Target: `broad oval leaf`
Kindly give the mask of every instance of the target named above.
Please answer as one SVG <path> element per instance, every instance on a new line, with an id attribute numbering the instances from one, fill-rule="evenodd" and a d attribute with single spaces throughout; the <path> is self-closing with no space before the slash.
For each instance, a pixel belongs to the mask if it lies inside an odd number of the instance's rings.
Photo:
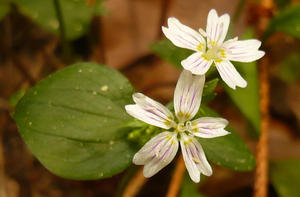
<path id="1" fill-rule="evenodd" d="M 300 163 L 300 159 L 289 159 L 287 160 L 275 161 L 271 163 L 270 172 L 271 179 L 272 183 L 279 195 L 279 196 L 284 197 L 299 197 L 300 195 L 299 185 L 300 183 L 300 173 L 299 169 Z"/>
<path id="2" fill-rule="evenodd" d="M 297 6 L 292 6 L 287 8 L 282 11 L 275 17 L 271 20 L 268 27 L 263 36 L 264 40 L 268 37 L 273 33 L 278 31 L 287 33 L 297 38 L 300 38 L 300 5 L 295 5 Z"/>
<path id="3" fill-rule="evenodd" d="M 85 33 L 88 29 L 89 25 L 94 14 L 100 13 L 100 7 L 103 0 L 98 0 L 93 4 L 87 1 L 83 0 L 59 0 L 60 5 L 64 24 L 65 28 L 66 38 L 70 40 L 75 39 L 79 37 Z M 31 18 L 35 22 L 43 28 L 50 32 L 57 34 L 59 33 L 59 21 L 57 20 L 57 16 L 54 4 L 54 0 L 13 0 L 23 14 Z"/>
<path id="4" fill-rule="evenodd" d="M 131 119 L 126 113 L 123 106 L 131 102 L 131 96 L 134 90 L 128 80 L 118 72 L 108 67 L 102 66 L 95 63 L 78 63 L 49 76 L 27 92 L 17 105 L 15 111 L 14 118 L 17 123 L 20 133 L 29 148 L 44 166 L 54 173 L 65 178 L 85 180 L 109 177 L 122 171 L 131 163 L 132 156 L 136 150 L 127 140 L 128 129 L 122 128 L 123 124 Z"/>
<path id="5" fill-rule="evenodd" d="M 201 144 L 202 145 L 206 155 L 207 155 L 208 159 L 221 166 L 237 171 L 248 171 L 252 170 L 255 166 L 255 160 L 252 154 L 243 141 L 235 132 L 232 128 L 228 127 L 227 126 L 226 130 L 231 132 L 231 134 L 222 137 L 212 138 L 211 139 L 199 138 L 198 139 Z M 199 117 L 218 117 L 219 115 L 208 107 L 202 106 L 199 111 L 197 115 Z"/>

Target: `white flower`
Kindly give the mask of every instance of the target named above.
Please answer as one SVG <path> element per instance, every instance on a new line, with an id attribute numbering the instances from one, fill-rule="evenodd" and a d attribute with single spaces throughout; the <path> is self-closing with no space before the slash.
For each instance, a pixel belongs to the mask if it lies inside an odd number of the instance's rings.
<path id="1" fill-rule="evenodd" d="M 157 135 L 147 142 L 135 155 L 132 162 L 138 165 L 144 165 L 143 173 L 145 177 L 151 177 L 171 162 L 175 156 L 180 142 L 181 148 L 186 167 L 191 178 L 194 182 L 199 182 L 201 173 L 207 176 L 212 175 L 212 169 L 207 160 L 200 144 L 194 136 L 205 138 L 210 138 L 222 136 L 230 134 L 224 129 L 228 123 L 228 121 L 222 118 L 203 117 L 191 121 L 198 111 L 200 106 L 205 77 L 204 75 L 199 75 L 193 76 L 190 71 L 184 70 L 181 74 L 175 89 L 174 98 L 174 106 L 176 118 L 174 116 L 168 108 L 146 96 L 140 93 L 133 94 L 133 99 L 136 104 L 126 105 L 125 108 L 127 112 L 132 116 L 147 123 L 171 131 L 165 131 Z"/>
<path id="2" fill-rule="evenodd" d="M 228 13 L 218 17 L 216 10 L 212 9 L 208 14 L 206 32 L 201 28 L 198 32 L 182 24 L 175 18 L 168 18 L 168 28 L 162 26 L 162 30 L 167 38 L 172 41 L 174 45 L 195 51 L 193 54 L 181 62 L 182 66 L 186 69 L 197 75 L 202 75 L 206 73 L 212 64 L 214 62 L 221 77 L 229 87 L 235 89 L 237 86 L 242 87 L 246 87 L 247 83 L 240 75 L 230 61 L 249 62 L 260 59 L 265 53 L 262 51 L 258 50 L 261 45 L 260 40 L 253 39 L 238 41 L 237 37 L 224 42 L 228 29 L 230 18 Z"/>

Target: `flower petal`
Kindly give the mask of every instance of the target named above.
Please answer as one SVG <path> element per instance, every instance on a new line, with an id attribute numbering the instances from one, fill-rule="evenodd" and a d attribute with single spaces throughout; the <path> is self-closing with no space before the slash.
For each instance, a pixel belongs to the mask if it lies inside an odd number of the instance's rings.
<path id="1" fill-rule="evenodd" d="M 208 61 L 201 55 L 204 53 L 200 52 L 197 52 L 191 55 L 187 58 L 181 62 L 182 66 L 187 70 L 191 71 L 194 74 L 199 75 L 203 75 L 207 72 L 211 65 L 213 61 L 212 60 Z"/>
<path id="2" fill-rule="evenodd" d="M 196 31 L 184 25 L 177 19 L 173 17 L 172 17 L 168 19 L 168 28 L 162 26 L 162 30 L 165 35 L 168 39 L 172 41 L 173 44 L 179 47 L 185 48 L 197 51 L 200 44 L 202 44 L 202 50 L 206 49 L 205 48 L 205 41 L 203 37 Z"/>
<path id="3" fill-rule="evenodd" d="M 220 46 L 223 42 L 226 36 L 228 29 L 230 21 L 230 16 L 227 14 L 225 14 L 219 17 L 215 9 L 211 9 L 208 15 L 207 22 L 206 30 L 207 36 L 207 46 L 211 48 L 213 45 L 217 45 Z"/>
<path id="4" fill-rule="evenodd" d="M 174 123 L 174 117 L 170 110 L 161 104 L 148 97 L 141 93 L 137 93 L 133 94 L 133 100 L 134 100 L 136 104 L 130 105 L 126 105 L 125 108 L 128 114 L 132 116 L 149 124 L 166 129 L 168 129 L 172 127 Z"/>
<path id="5" fill-rule="evenodd" d="M 177 135 L 175 132 L 167 132 L 167 131 L 161 133 L 154 137 L 145 144 L 135 155 L 133 159 L 133 163 L 137 165 L 145 165 L 143 171 L 144 176 L 148 178 L 154 175 L 155 174 L 171 162 L 175 156 L 177 152 L 179 143 L 178 144 Z"/>
<path id="6" fill-rule="evenodd" d="M 201 173 L 207 176 L 211 176 L 212 174 L 212 169 L 206 158 L 205 154 L 199 142 L 193 137 L 187 135 L 183 133 L 181 133 L 181 137 L 180 142 L 182 152 L 184 161 L 189 174 L 192 180 L 197 183 L 200 181 L 200 175 Z"/>
<path id="7" fill-rule="evenodd" d="M 193 76 L 191 72 L 187 70 L 183 70 L 181 74 L 177 83 L 174 95 L 174 103 L 175 113 L 179 121 L 180 122 L 184 122 L 184 121 L 192 119 L 198 111 L 198 110 L 200 106 L 203 88 L 204 87 L 205 77 L 204 75 L 199 75 Z"/>
<path id="8" fill-rule="evenodd" d="M 192 121 L 191 126 L 191 128 L 192 134 L 198 137 L 207 138 L 211 138 L 223 136 L 229 134 L 231 133 L 223 129 L 227 126 L 228 122 L 226 119 L 220 118 L 207 117 L 203 117 Z"/>
<path id="9" fill-rule="evenodd" d="M 247 86 L 247 83 L 241 76 L 237 71 L 234 66 L 230 61 L 226 60 L 219 62 L 215 62 L 217 69 L 221 77 L 226 84 L 233 89 L 237 88 L 236 87 L 236 86 L 241 87 L 243 88 Z"/>
<path id="10" fill-rule="evenodd" d="M 257 49 L 261 46 L 261 42 L 259 40 L 253 39 L 238 41 L 236 39 L 232 39 L 227 41 L 222 45 L 222 47 L 226 52 L 226 58 L 233 61 L 246 62 L 251 62 L 259 59 L 264 56 L 265 52 Z"/>

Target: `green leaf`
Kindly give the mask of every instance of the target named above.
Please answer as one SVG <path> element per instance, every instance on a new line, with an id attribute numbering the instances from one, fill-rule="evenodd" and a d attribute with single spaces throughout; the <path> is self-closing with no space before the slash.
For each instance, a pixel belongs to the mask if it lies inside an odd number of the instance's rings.
<path id="1" fill-rule="evenodd" d="M 205 83 L 202 96 L 202 100 L 201 103 L 204 104 L 214 99 L 216 95 L 216 93 L 214 91 L 218 83 L 219 79 L 217 78 L 214 79 L 209 81 Z"/>
<path id="2" fill-rule="evenodd" d="M 288 160 L 276 161 L 272 162 L 270 168 L 270 174 L 272 183 L 279 195 L 279 196 L 284 197 L 299 197 L 300 195 L 299 184 L 300 186 L 300 173 L 299 169 L 300 163 L 300 159 L 291 159 L 293 160 Z"/>
<path id="3" fill-rule="evenodd" d="M 289 7 L 280 12 L 280 13 L 271 20 L 266 31 L 265 32 L 263 36 L 263 39 L 265 39 L 275 32 L 283 32 L 291 35 L 297 38 L 300 38 L 300 5 L 294 5 L 296 6 Z"/>
<path id="4" fill-rule="evenodd" d="M 251 124 L 254 129 L 254 133 L 257 138 L 260 132 L 260 122 L 261 116 L 260 118 L 259 99 L 259 88 L 258 75 L 257 66 L 256 62 L 245 63 L 241 62 L 234 62 L 234 65 L 237 69 L 241 75 L 247 82 L 248 84 L 246 88 L 237 88 L 235 91 L 223 83 L 226 91 L 229 96 L 233 102 L 238 108 L 241 112 Z M 245 39 L 249 39 L 253 37 L 253 32 L 249 29 L 243 37 Z"/>
<path id="5" fill-rule="evenodd" d="M 9 12 L 10 8 L 8 1 L 1 1 L 0 4 L 0 20 L 1 20 L 5 17 L 8 12 Z"/>
<path id="6" fill-rule="evenodd" d="M 255 160 L 252 154 L 243 141 L 236 133 L 232 128 L 228 127 L 227 126 L 226 130 L 232 133 L 223 137 L 211 138 L 213 139 L 197 138 L 203 147 L 204 151 L 208 158 L 208 159 L 221 166 L 237 171 L 248 171 L 252 170 L 255 166 Z M 202 117 L 219 117 L 219 115 L 208 107 L 202 106 L 199 111 L 195 118 Z"/>
<path id="7" fill-rule="evenodd" d="M 15 107 L 20 100 L 24 95 L 26 91 L 25 89 L 21 89 L 19 90 L 12 95 L 9 99 L 9 104 L 13 107 Z"/>
<path id="8" fill-rule="evenodd" d="M 300 68 L 299 64 L 300 60 L 300 56 L 299 53 L 294 52 L 294 53 L 289 54 L 279 65 L 277 69 L 275 69 L 276 75 L 283 81 L 290 84 L 291 83 L 295 82 L 300 76 Z"/>
<path id="9" fill-rule="evenodd" d="M 192 182 L 188 174 L 186 173 L 183 180 L 181 188 L 180 197 L 205 197 L 205 196 L 197 191 L 199 184 Z M 203 183 L 203 178 L 206 178 L 203 176 L 201 176 L 201 182 L 199 183 Z"/>
<path id="10" fill-rule="evenodd" d="M 166 39 L 164 39 L 152 45 L 151 44 L 150 48 L 153 52 L 166 61 L 172 64 L 179 69 L 182 69 L 181 62 L 182 60 L 186 58 L 194 52 L 190 50 L 177 47 L 171 43 L 172 42 Z"/>
<path id="11" fill-rule="evenodd" d="M 132 102 L 131 96 L 134 91 L 128 80 L 118 72 L 108 67 L 102 66 L 95 63 L 78 63 L 49 76 L 27 92 L 17 105 L 14 116 L 21 135 L 31 151 L 46 168 L 57 175 L 62 177 L 81 180 L 98 179 L 112 176 L 122 171 L 131 163 L 131 159 L 136 150 L 127 139 L 130 129 L 120 127 L 132 118 L 124 111 L 124 105 Z"/>
<path id="12" fill-rule="evenodd" d="M 66 38 L 70 40 L 76 39 L 86 33 L 89 27 L 92 18 L 94 14 L 98 14 L 101 10 L 99 4 L 103 2 L 103 0 L 97 0 L 96 5 L 92 5 L 88 4 L 86 0 L 59 0 L 60 5 L 63 19 L 65 26 Z M 54 4 L 54 0 L 13 0 L 23 14 L 31 18 L 35 22 L 43 28 L 48 31 L 59 35 L 59 25 Z"/>

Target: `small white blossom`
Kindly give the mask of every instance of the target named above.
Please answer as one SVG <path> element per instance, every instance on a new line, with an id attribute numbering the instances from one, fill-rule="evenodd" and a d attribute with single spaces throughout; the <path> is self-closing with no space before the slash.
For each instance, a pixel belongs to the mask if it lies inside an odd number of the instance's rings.
<path id="1" fill-rule="evenodd" d="M 196 52 L 181 62 L 182 66 L 186 69 L 197 75 L 201 75 L 205 74 L 214 62 L 221 77 L 229 87 L 235 89 L 237 85 L 239 87 L 247 87 L 247 82 L 242 78 L 230 61 L 249 62 L 260 59 L 265 53 L 262 51 L 258 50 L 261 45 L 260 40 L 253 39 L 238 41 L 238 37 L 224 41 L 225 37 L 226 37 L 230 21 L 230 17 L 227 13 L 219 17 L 216 10 L 212 9 L 208 14 L 206 32 L 201 28 L 198 32 L 180 23 L 177 19 L 173 17 L 168 19 L 168 28 L 162 26 L 162 30 L 166 37 L 173 42 L 173 44 L 179 47 L 189 49 Z"/>
<path id="2" fill-rule="evenodd" d="M 133 94 L 133 99 L 136 104 L 126 105 L 125 108 L 127 112 L 132 116 L 147 123 L 171 131 L 165 131 L 157 135 L 147 142 L 135 155 L 132 162 L 138 165 L 144 165 L 143 173 L 145 177 L 151 177 L 171 162 L 175 156 L 180 142 L 181 148 L 186 167 L 191 178 L 194 182 L 199 182 L 201 173 L 209 177 L 212 173 L 212 169 L 207 160 L 200 144 L 195 137 L 208 138 L 223 136 L 230 133 L 223 129 L 228 125 L 228 121 L 222 118 L 208 117 L 204 117 L 193 120 L 192 119 L 199 110 L 205 79 L 205 75 L 199 75 L 193 76 L 190 71 L 184 70 L 181 74 L 177 83 L 174 95 L 174 101 L 175 117 L 168 108 L 146 96 L 140 93 Z"/>

